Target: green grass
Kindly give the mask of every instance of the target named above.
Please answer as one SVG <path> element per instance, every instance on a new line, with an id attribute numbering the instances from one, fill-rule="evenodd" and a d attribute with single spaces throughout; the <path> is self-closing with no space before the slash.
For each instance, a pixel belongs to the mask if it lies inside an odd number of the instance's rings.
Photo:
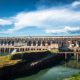
<path id="1" fill-rule="evenodd" d="M 19 62 L 21 60 L 11 60 L 11 56 L 13 55 L 9 55 L 5 56 L 0 56 L 0 68 L 6 66 L 13 65 Z"/>
<path id="2" fill-rule="evenodd" d="M 77 75 L 74 75 L 69 78 L 63 79 L 66 80 L 80 80 L 80 74 L 75 74 Z"/>
<path id="3" fill-rule="evenodd" d="M 57 49 L 53 50 L 50 50 L 51 53 L 58 53 L 60 51 Z"/>
<path id="4" fill-rule="evenodd" d="M 18 52 L 15 53 L 26 53 L 37 52 L 44 52 L 49 50 L 28 50 L 30 51 Z"/>

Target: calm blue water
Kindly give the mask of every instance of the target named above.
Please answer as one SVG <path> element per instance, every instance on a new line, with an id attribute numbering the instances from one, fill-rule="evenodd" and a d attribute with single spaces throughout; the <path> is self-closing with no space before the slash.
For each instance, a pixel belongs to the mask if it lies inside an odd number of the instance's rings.
<path id="1" fill-rule="evenodd" d="M 64 78 L 66 78 L 72 75 L 80 72 L 80 70 L 78 69 L 69 68 L 64 66 L 55 66 L 57 67 L 53 67 L 48 69 L 42 70 L 36 74 L 35 74 L 31 76 L 20 78 L 14 80 L 64 80 Z"/>

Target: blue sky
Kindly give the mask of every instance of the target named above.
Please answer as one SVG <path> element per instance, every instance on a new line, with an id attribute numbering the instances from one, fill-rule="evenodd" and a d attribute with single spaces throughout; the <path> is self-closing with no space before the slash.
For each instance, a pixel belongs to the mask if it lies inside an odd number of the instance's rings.
<path id="1" fill-rule="evenodd" d="M 1 9 L 0 14 L 0 35 L 1 37 L 10 36 L 10 37 L 13 36 L 30 36 L 28 35 L 35 36 L 77 36 L 75 35 L 79 36 L 80 34 L 80 0 L 0 0 L 0 11 Z"/>

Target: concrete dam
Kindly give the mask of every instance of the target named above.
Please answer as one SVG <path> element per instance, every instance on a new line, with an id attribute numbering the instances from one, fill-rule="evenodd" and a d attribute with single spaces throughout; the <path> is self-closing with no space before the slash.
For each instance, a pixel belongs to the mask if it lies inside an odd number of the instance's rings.
<path id="1" fill-rule="evenodd" d="M 22 37 L 0 37 L 0 53 L 6 53 L 4 52 L 11 53 L 15 48 L 17 52 L 22 52 L 32 50 L 30 51 L 39 50 L 51 50 L 60 49 L 58 48 L 62 49 L 66 49 L 67 50 L 68 49 L 78 51 L 80 51 L 80 36 L 30 36 L 32 37 L 28 36 L 24 37 L 26 36 Z"/>

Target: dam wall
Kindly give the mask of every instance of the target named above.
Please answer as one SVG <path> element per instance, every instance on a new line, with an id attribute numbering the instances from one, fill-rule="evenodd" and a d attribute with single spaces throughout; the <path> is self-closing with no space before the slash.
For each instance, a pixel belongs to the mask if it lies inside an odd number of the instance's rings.
<path id="1" fill-rule="evenodd" d="M 72 50 L 76 50 L 80 51 L 80 36 L 33 36 L 29 37 L 31 36 L 28 36 L 24 37 L 0 37 L 0 53 L 11 53 L 15 48 L 17 51 L 18 52 L 22 52 L 32 50 L 30 51 L 43 50 L 52 50 L 61 48 L 62 49 L 66 49 L 67 51 L 68 48 Z"/>

